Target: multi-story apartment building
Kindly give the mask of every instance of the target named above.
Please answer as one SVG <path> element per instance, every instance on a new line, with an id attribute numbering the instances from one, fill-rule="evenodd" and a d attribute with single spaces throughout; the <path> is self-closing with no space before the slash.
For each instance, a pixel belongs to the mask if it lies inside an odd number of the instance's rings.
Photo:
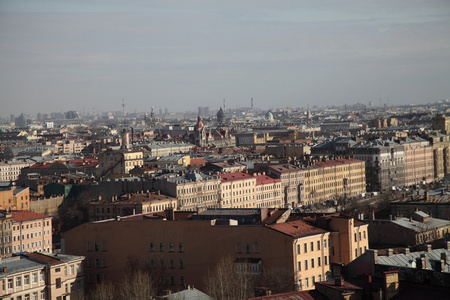
<path id="1" fill-rule="evenodd" d="M 366 169 L 367 191 L 378 191 L 391 189 L 391 187 L 401 187 L 405 185 L 405 168 L 404 147 L 396 142 L 388 140 L 375 140 L 368 142 L 362 142 L 357 144 L 350 148 L 350 152 L 353 158 L 365 161 L 366 165 Z"/>
<path id="2" fill-rule="evenodd" d="M 13 181 L 17 180 L 20 174 L 22 169 L 30 165 L 29 163 L 10 161 L 8 162 L 0 162 L 0 181 Z"/>
<path id="3" fill-rule="evenodd" d="M 191 172 L 183 175 L 166 174 L 158 177 L 154 184 L 154 188 L 177 199 L 177 207 L 181 210 L 196 210 L 199 206 L 212 208 L 213 207 L 219 207 L 220 178 L 195 172 Z"/>
<path id="4" fill-rule="evenodd" d="M 256 207 L 256 200 L 255 196 L 256 190 L 256 177 L 244 172 L 236 172 L 230 173 L 216 175 L 221 179 L 220 190 L 220 207 L 225 208 L 243 208 Z"/>
<path id="5" fill-rule="evenodd" d="M 69 299 L 77 295 L 83 296 L 84 288 L 82 262 L 85 257 L 60 254 L 50 255 L 52 254 L 31 253 L 0 260 L 0 286 L 0 299 L 23 300 L 52 299 L 58 300 Z"/>
<path id="6" fill-rule="evenodd" d="M 407 186 L 416 185 L 420 182 L 424 182 L 429 183 L 434 180 L 434 172 L 433 149 L 428 140 L 418 137 L 415 138 L 406 138 L 399 141 L 404 148 L 405 172 L 405 185 Z"/>
<path id="7" fill-rule="evenodd" d="M 162 195 L 159 193 L 154 193 L 146 192 L 148 193 L 136 194 L 127 194 L 120 197 L 114 196 L 109 200 L 104 200 L 100 196 L 98 200 L 89 203 L 89 220 L 90 222 L 138 214 L 152 212 L 163 211 L 170 208 L 177 210 L 177 199 L 166 195 Z"/>
<path id="8" fill-rule="evenodd" d="M 365 167 L 365 162 L 355 159 L 338 159 L 334 160 L 316 161 L 311 165 L 304 168 L 304 194 L 303 198 L 305 204 L 311 204 L 328 200 L 335 199 L 342 197 L 353 197 L 366 192 Z"/>
<path id="9" fill-rule="evenodd" d="M 281 179 L 276 179 L 264 174 L 258 173 L 252 175 L 256 178 L 255 199 L 255 204 L 250 207 L 261 207 L 280 208 L 285 206 L 285 203 L 282 191 L 281 184 Z"/>
<path id="10" fill-rule="evenodd" d="M 439 133 L 434 134 L 428 134 L 424 136 L 431 144 L 433 149 L 434 171 L 434 175 L 435 179 L 440 179 L 445 175 L 449 174 L 450 170 L 450 135 Z"/>
<path id="11" fill-rule="evenodd" d="M 291 205 L 292 207 L 296 207 L 302 205 L 303 188 L 304 180 L 304 171 L 299 167 L 289 164 L 282 165 L 272 165 L 268 167 L 268 175 L 274 178 L 277 178 L 281 180 L 281 186 L 285 205 Z"/>
<path id="12" fill-rule="evenodd" d="M 345 219 L 347 223 L 334 226 L 332 230 L 321 229 L 301 220 L 285 222 L 281 218 L 287 218 L 287 214 L 270 214 L 262 223 L 240 226 L 236 220 L 215 219 L 190 221 L 183 212 L 175 212 L 174 216 L 175 220 L 155 220 L 155 214 L 151 219 L 140 216 L 126 217 L 118 220 L 86 223 L 63 234 L 62 252 L 86 256 L 85 267 L 86 286 L 91 287 L 96 283 L 104 280 L 121 281 L 124 272 L 129 266 L 129 258 L 152 262 L 163 268 L 160 279 L 160 289 L 179 290 L 190 284 L 201 288 L 208 273 L 222 258 L 229 257 L 240 270 L 256 276 L 262 274 L 263 270 L 282 269 L 291 274 L 292 284 L 302 289 L 313 289 L 315 281 L 324 280 L 330 268 L 330 263 L 350 258 L 348 251 L 353 252 L 353 248 L 358 248 L 352 239 L 356 228 L 367 235 L 358 225 L 351 227 L 355 219 L 349 218 Z M 346 231 L 341 234 L 340 229 Z"/>
<path id="13" fill-rule="evenodd" d="M 30 211 L 10 211 L 13 218 L 12 231 L 12 247 L 13 253 L 25 252 L 39 252 L 50 253 L 53 251 L 52 246 L 52 217 Z"/>
<path id="14" fill-rule="evenodd" d="M 17 188 L 11 187 L 11 188 L 0 191 L 0 209 L 18 209 L 29 210 L 30 206 L 30 197 L 29 188 Z"/>
<path id="15" fill-rule="evenodd" d="M 6 212 L 0 212 L 0 257 L 3 258 L 9 257 L 11 256 L 13 252 L 12 243 L 13 238 L 12 237 L 13 221 L 12 216 L 10 213 Z"/>
<path id="16" fill-rule="evenodd" d="M 143 151 L 133 151 L 124 149 L 116 151 L 109 149 L 104 152 L 102 152 L 99 156 L 98 176 L 108 176 L 112 174 L 128 174 L 130 170 L 136 167 L 136 166 L 140 167 L 144 165 L 143 158 Z"/>
<path id="17" fill-rule="evenodd" d="M 30 190 L 28 187 L 22 188 L 17 187 L 13 191 L 13 204 L 11 208 L 11 209 L 26 210 L 30 210 Z"/>

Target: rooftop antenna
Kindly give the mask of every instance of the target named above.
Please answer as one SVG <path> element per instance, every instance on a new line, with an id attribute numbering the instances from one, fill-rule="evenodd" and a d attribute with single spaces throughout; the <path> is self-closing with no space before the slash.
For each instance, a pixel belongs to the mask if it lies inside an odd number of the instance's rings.
<path id="1" fill-rule="evenodd" d="M 223 99 L 223 102 L 224 112 L 226 112 L 225 99 Z"/>
<path id="2" fill-rule="evenodd" d="M 124 99 L 122 99 L 122 103 L 123 115 L 123 128 L 127 127 L 126 126 L 125 110 L 125 104 Z"/>

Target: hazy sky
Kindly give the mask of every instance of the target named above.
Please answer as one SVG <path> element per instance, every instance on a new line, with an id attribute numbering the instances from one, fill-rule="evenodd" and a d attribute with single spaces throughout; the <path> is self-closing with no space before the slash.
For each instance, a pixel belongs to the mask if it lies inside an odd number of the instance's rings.
<path id="1" fill-rule="evenodd" d="M 196 110 L 199 105 L 218 109 L 225 97 L 228 108 L 250 106 L 251 96 L 256 106 L 266 109 L 286 106 L 303 107 L 310 105 L 339 105 L 359 102 L 367 104 L 371 99 L 376 104 L 389 98 L 391 104 L 424 103 L 450 98 L 450 0 L 317 1 L 313 0 L 197 1 L 75 0 L 0 0 L 0 115 L 75 110 L 82 112 L 120 110 L 123 97 L 128 111 L 149 111 L 151 106 L 172 111 Z"/>

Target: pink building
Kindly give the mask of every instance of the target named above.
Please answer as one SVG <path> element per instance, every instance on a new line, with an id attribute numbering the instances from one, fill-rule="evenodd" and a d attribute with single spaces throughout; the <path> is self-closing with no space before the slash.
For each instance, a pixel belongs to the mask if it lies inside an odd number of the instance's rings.
<path id="1" fill-rule="evenodd" d="M 18 210 L 11 212 L 13 218 L 12 243 L 12 247 L 13 253 L 24 252 L 35 252 L 52 253 L 52 217 L 34 212 L 30 211 L 22 211 Z"/>

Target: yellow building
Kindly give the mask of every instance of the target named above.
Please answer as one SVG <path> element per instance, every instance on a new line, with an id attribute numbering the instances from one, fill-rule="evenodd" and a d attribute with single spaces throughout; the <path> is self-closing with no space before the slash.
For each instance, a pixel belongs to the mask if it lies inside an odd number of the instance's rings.
<path id="1" fill-rule="evenodd" d="M 108 176 L 112 174 L 128 174 L 130 170 L 134 169 L 136 166 L 140 167 L 144 165 L 143 160 L 143 151 L 136 151 L 122 150 L 116 151 L 109 149 L 99 155 L 98 171 L 97 171 L 99 176 Z"/>
<path id="2" fill-rule="evenodd" d="M 353 197 L 366 192 L 365 165 L 364 161 L 353 159 L 336 159 L 338 160 L 317 161 L 312 165 L 304 168 L 304 190 L 303 203 L 308 204 L 312 204 L 329 200 L 335 200 L 341 197 Z"/>

